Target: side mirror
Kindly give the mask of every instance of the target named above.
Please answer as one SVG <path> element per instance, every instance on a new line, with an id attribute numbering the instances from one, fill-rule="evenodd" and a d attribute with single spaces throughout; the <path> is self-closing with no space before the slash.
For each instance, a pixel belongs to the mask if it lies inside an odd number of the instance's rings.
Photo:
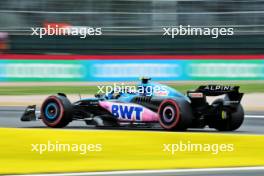
<path id="1" fill-rule="evenodd" d="M 141 78 L 141 80 L 142 84 L 146 84 L 152 79 L 148 77 L 145 77 Z"/>

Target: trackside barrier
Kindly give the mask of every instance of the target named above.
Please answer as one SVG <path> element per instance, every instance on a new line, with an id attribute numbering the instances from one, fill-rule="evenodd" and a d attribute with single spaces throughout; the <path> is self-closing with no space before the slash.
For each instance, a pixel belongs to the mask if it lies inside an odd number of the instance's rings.
<path id="1" fill-rule="evenodd" d="M 264 56 L 260 55 L 230 55 L 232 56 L 222 55 L 204 55 L 181 56 L 174 55 L 170 56 L 148 55 L 135 56 L 131 55 L 117 56 L 100 56 L 84 55 L 80 56 L 76 55 L 68 56 L 58 55 L 60 56 L 48 55 L 0 55 L 0 81 L 10 82 L 21 81 L 131 81 L 143 76 L 148 76 L 153 78 L 156 80 L 168 81 L 185 80 L 264 80 Z"/>

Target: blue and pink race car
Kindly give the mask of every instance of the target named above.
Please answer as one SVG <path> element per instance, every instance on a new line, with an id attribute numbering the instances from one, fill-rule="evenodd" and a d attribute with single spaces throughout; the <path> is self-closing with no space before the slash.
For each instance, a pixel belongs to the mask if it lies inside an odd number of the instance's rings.
<path id="1" fill-rule="evenodd" d="M 78 120 L 83 120 L 87 125 L 104 126 L 113 126 L 118 127 L 123 125 L 156 124 L 160 124 L 160 126 L 166 130 L 176 130 L 181 131 L 190 128 L 203 128 L 206 126 L 222 131 L 230 131 L 238 129 L 244 121 L 244 112 L 240 102 L 243 96 L 239 91 L 239 86 L 208 85 L 199 87 L 195 90 L 189 91 L 185 95 L 170 87 L 162 84 L 154 83 L 150 82 L 150 78 L 142 78 L 141 82 L 137 86 L 137 91 L 124 90 L 114 91 L 103 94 L 96 94 L 94 98 L 88 98 L 82 99 L 72 104 L 64 93 L 60 93 L 48 97 L 43 103 L 40 109 L 40 113 L 36 114 L 36 105 L 28 106 L 21 118 L 22 121 L 30 121 L 40 119 L 49 127 L 60 128 L 67 126 L 71 121 Z M 216 99 L 213 103 L 207 103 L 206 96 L 218 96 L 223 95 L 225 97 Z"/>

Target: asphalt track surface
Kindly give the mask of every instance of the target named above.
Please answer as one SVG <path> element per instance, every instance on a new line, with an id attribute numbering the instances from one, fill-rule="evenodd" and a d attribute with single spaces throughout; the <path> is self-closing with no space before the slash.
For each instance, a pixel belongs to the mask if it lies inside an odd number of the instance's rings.
<path id="1" fill-rule="evenodd" d="M 72 173 L 54 174 L 37 174 L 33 176 L 107 176 L 105 175 L 112 176 L 263 176 L 264 172 L 264 167 L 237 167 L 235 168 L 220 168 L 198 169 L 187 169 L 165 170 L 153 170 L 123 171 L 100 172 L 76 173 Z"/>
<path id="2" fill-rule="evenodd" d="M 22 122 L 21 123 L 20 118 L 25 108 L 26 107 L 0 107 L 0 127 L 5 127 L 26 128 L 46 128 L 44 124 L 43 124 L 41 120 L 37 121 L 26 122 Z M 233 132 L 226 132 L 224 133 L 245 134 L 264 134 L 264 111 L 262 112 L 246 112 L 246 117 L 243 124 L 237 131 Z M 97 129 L 93 126 L 88 126 L 82 121 L 73 121 L 65 128 L 68 129 Z M 159 131 L 163 130 L 158 126 L 155 126 L 151 128 L 147 127 L 143 127 L 139 126 L 140 127 L 131 127 L 109 128 L 104 128 L 102 129 L 125 130 L 146 130 Z M 206 128 L 204 129 L 190 129 L 187 131 L 198 132 L 210 132 L 219 133 L 219 132 L 213 129 Z"/>
<path id="3" fill-rule="evenodd" d="M 125 175 L 130 176 L 250 176 L 264 176 L 264 167 L 260 168 L 252 168 L 248 169 L 234 168 L 228 168 L 204 169 L 197 170 L 193 169 L 177 170 L 169 170 L 147 171 L 126 171 L 108 172 L 82 173 L 44 174 L 38 174 L 34 176 L 60 176 L 65 175 L 71 176 L 75 175 L 86 176 L 102 176 L 106 175 L 117 176 Z M 24 111 L 25 107 L 0 107 L 0 127 L 28 128 L 46 128 L 42 121 L 22 122 L 20 121 L 20 117 Z M 225 132 L 223 133 L 241 134 L 253 134 L 264 135 L 264 111 L 262 112 L 246 112 L 246 117 L 243 124 L 237 131 L 231 132 Z M 96 127 L 92 126 L 88 126 L 82 121 L 75 121 L 71 123 L 65 129 L 85 130 L 96 129 Z M 109 130 L 138 130 L 159 131 L 163 131 L 160 127 L 156 126 L 151 128 L 141 127 L 131 127 L 109 128 L 104 128 L 100 130 L 108 129 Z M 222 133 L 217 131 L 213 129 L 206 128 L 204 129 L 190 129 L 187 131 L 194 132 L 201 132 Z"/>

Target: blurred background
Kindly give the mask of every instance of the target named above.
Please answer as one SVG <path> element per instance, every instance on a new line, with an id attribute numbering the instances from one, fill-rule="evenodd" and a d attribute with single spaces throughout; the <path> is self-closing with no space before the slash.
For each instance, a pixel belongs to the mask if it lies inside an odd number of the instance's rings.
<path id="1" fill-rule="evenodd" d="M 64 92 L 72 102 L 79 100 L 79 98 L 92 97 L 99 91 L 98 85 L 104 85 L 119 81 L 134 84 L 141 76 L 151 77 L 153 81 L 163 82 L 185 94 L 187 90 L 195 89 L 202 84 L 224 84 L 241 86 L 240 92 L 245 93 L 242 102 L 246 114 L 255 116 L 259 114 L 261 119 L 247 117 L 240 133 L 263 134 L 264 83 L 264 0 L 0 0 L 0 127 L 13 127 L 42 128 L 43 124 L 38 122 L 26 123 L 21 123 L 19 119 L 27 105 L 37 104 L 38 108 L 48 95 Z M 1 132 L 0 161 L 5 166 L 10 162 L 8 166 L 0 169 L 12 174 L 17 172 L 30 173 L 34 169 L 45 168 L 40 172 L 52 172 L 48 169 L 54 169 L 58 172 L 75 166 L 74 171 L 82 171 L 78 162 L 83 162 L 83 171 L 87 171 L 87 162 L 94 171 L 102 168 L 96 165 L 101 162 L 90 163 L 93 158 L 67 155 L 54 155 L 54 157 L 31 157 L 30 150 L 22 151 L 28 139 L 46 139 L 53 135 L 42 132 L 28 131 L 24 134 L 22 128 L 17 131 L 7 129 Z M 49 24 L 63 26 L 86 27 L 102 27 L 103 36 L 90 36 L 84 39 L 77 36 L 45 36 L 41 38 L 31 35 L 31 28 L 44 27 Z M 234 36 L 219 36 L 216 40 L 210 36 L 177 36 L 173 39 L 167 36 L 163 36 L 163 27 L 177 27 L 181 25 L 189 25 L 193 27 L 234 27 Z M 257 166 L 258 161 L 263 162 L 257 153 L 261 148 L 255 145 L 247 145 L 243 137 L 243 146 L 246 152 L 238 151 L 248 156 L 255 155 L 259 158 L 245 158 L 237 153 L 233 155 L 228 154 L 224 161 L 231 166 L 246 165 L 250 161 L 252 166 Z M 143 158 L 147 158 L 146 163 L 152 164 L 160 160 L 148 150 L 140 150 L 146 153 L 146 157 L 134 152 L 129 152 L 133 156 L 129 160 L 130 164 L 120 158 L 114 156 L 115 152 L 111 152 L 117 167 L 123 164 L 140 169 L 144 169 Z M 182 162 L 173 162 L 183 164 L 188 163 L 202 165 L 202 160 L 214 165 L 222 160 L 213 160 L 188 153 L 191 162 L 178 156 L 174 158 Z M 68 139 L 85 139 L 79 135 L 75 134 L 77 130 L 63 136 L 63 140 L 69 134 Z M 77 121 L 70 129 L 80 128 L 86 130 L 86 124 Z M 112 161 L 111 156 L 100 154 L 99 159 Z M 134 149 L 125 142 L 125 157 L 130 149 Z M 152 136 L 155 142 L 160 142 L 159 138 Z M 54 167 L 59 161 L 61 169 Z M 175 161 L 165 157 L 163 161 Z M 114 166 L 103 162 L 102 166 Z M 26 156 L 32 160 L 25 162 Z M 141 145 L 152 146 L 150 143 Z M 248 136 L 253 141 L 259 141 Z"/>
<path id="2" fill-rule="evenodd" d="M 10 0 L 6 1 L 0 1 L 0 47 L 1 52 L 15 53 L 33 53 L 102 54 L 168 54 L 240 54 L 263 53 L 264 45 L 264 2 L 260 0 L 73 0 Z M 31 32 L 31 27 L 42 27 L 49 23 L 62 25 L 102 27 L 103 36 L 90 37 L 86 39 L 81 39 L 78 37 L 61 36 L 55 37 L 54 36 L 41 39 L 37 36 L 30 36 Z M 168 37 L 162 37 L 163 32 L 161 27 L 188 25 L 194 27 L 233 27 L 235 30 L 235 36 L 223 36 L 218 39 L 202 36 L 182 36 L 172 40 Z"/>
<path id="3" fill-rule="evenodd" d="M 9 0 L 0 2 L 0 53 L 0 81 L 4 82 L 23 81 L 75 81 L 79 82 L 92 81 L 134 81 L 143 76 L 149 76 L 159 81 L 226 80 L 264 80 L 264 63 L 263 59 L 264 43 L 264 1 L 256 0 L 37 0 Z M 49 24 L 61 26 L 88 27 L 102 27 L 103 36 L 89 36 L 83 39 L 78 36 L 45 36 L 41 38 L 31 35 L 33 27 L 44 27 Z M 234 27 L 234 36 L 219 36 L 216 40 L 210 36 L 177 36 L 173 39 L 167 36 L 163 36 L 163 27 L 176 27 L 180 25 L 190 25 L 194 27 Z"/>

